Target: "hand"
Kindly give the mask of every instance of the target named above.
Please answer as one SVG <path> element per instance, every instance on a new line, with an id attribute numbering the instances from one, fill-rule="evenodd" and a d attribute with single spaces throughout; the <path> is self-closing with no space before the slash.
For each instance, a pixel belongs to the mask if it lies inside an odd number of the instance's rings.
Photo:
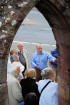
<path id="1" fill-rule="evenodd" d="M 35 69 L 38 70 L 40 69 L 36 66 Z"/>
<path id="2" fill-rule="evenodd" d="M 52 63 L 50 60 L 49 62 L 50 66 Z"/>
<path id="3" fill-rule="evenodd" d="M 58 59 L 55 59 L 54 62 L 58 62 Z"/>

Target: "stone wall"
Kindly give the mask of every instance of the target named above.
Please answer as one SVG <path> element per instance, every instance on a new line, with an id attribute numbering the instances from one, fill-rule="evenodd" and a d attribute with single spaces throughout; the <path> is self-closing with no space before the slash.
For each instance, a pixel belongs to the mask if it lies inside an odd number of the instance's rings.
<path id="1" fill-rule="evenodd" d="M 69 70 L 70 70 L 70 36 L 70 0 L 0 0 L 0 87 L 0 105 L 6 105 L 7 93 L 6 89 L 7 89 L 6 85 L 2 85 L 5 84 L 6 84 L 6 71 L 7 59 L 11 44 L 16 33 L 19 27 L 26 16 L 33 7 L 36 6 L 36 7 L 44 16 L 49 23 L 52 30 L 54 34 L 54 36 L 56 40 L 59 57 L 58 62 L 59 63 L 58 70 L 58 74 L 59 92 L 59 105 L 69 105 L 70 103 L 70 92 L 69 88 L 70 76 Z"/>

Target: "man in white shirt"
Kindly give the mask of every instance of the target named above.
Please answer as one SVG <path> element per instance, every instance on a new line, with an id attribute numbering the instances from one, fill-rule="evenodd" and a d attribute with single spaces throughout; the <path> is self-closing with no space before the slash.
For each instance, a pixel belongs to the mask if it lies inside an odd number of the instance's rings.
<path id="1" fill-rule="evenodd" d="M 40 96 L 39 105 L 58 105 L 58 84 L 54 82 L 51 81 L 54 80 L 54 71 L 50 68 L 48 67 L 46 68 L 43 70 L 42 69 L 41 75 L 43 80 L 40 80 L 38 84 L 38 88 L 39 92 L 41 95 Z"/>

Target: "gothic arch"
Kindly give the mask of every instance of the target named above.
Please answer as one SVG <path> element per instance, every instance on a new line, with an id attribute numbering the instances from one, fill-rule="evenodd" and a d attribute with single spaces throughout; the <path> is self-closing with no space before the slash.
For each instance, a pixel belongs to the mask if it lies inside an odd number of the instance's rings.
<path id="1" fill-rule="evenodd" d="M 27 2 L 26 2 L 23 0 L 5 0 L 7 1 L 1 0 L 0 3 L 0 94 L 1 92 L 0 97 L 1 99 L 0 101 L 1 105 L 6 105 L 6 95 L 4 94 L 7 94 L 6 87 L 6 71 L 7 59 L 10 48 L 11 45 L 15 35 L 19 27 L 26 16 L 33 7 L 36 6 L 36 7 L 44 16 L 49 23 L 52 30 L 54 34 L 55 39 L 56 39 L 58 51 L 59 53 L 59 57 L 58 61 L 59 63 L 58 70 L 58 74 L 59 92 L 59 105 L 68 105 L 69 99 L 69 87 L 66 86 L 69 86 L 69 81 L 70 63 L 70 53 L 69 55 L 70 49 L 70 40 L 69 35 L 70 37 L 70 32 L 69 27 L 70 29 L 70 25 L 69 16 L 70 18 L 69 10 L 69 6 L 70 2 L 65 1 L 67 0 L 60 1 L 62 0 L 27 0 Z M 2 94 L 3 97 L 1 97 Z M 63 88 L 66 87 L 68 88 Z"/>

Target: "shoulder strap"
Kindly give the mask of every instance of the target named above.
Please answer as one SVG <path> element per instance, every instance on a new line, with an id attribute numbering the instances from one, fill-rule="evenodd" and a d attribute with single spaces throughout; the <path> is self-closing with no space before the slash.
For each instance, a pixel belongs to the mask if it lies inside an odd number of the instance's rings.
<path id="1" fill-rule="evenodd" d="M 45 88 L 51 81 L 49 81 L 42 89 L 40 95 L 42 92 Z"/>

